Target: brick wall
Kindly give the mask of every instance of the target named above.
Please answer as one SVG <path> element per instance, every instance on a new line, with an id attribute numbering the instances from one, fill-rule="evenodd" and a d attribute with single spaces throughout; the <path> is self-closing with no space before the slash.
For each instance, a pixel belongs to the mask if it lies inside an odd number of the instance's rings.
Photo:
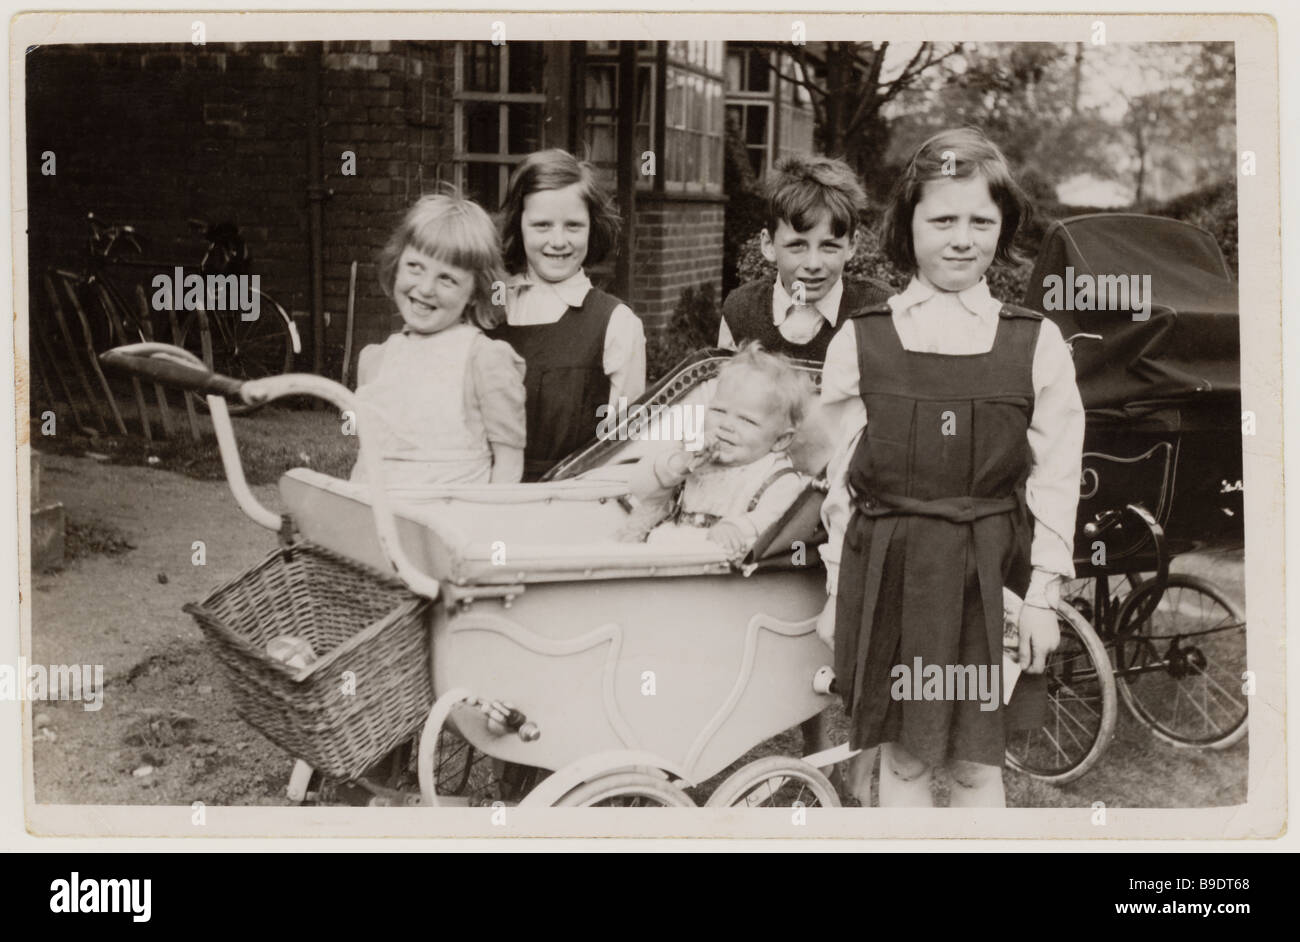
<path id="1" fill-rule="evenodd" d="M 629 304 L 645 323 L 647 330 L 664 329 L 684 288 L 711 284 L 720 304 L 721 290 L 724 206 L 722 202 L 663 198 L 638 194 L 636 239 L 632 272 L 632 289 Z"/>
<path id="2" fill-rule="evenodd" d="M 305 44 L 300 43 L 182 45 L 43 46 L 26 55 L 30 261 L 34 277 L 51 264 L 80 267 L 85 252 L 87 211 L 109 221 L 133 224 L 145 237 L 146 257 L 196 267 L 205 246 L 185 222 L 188 217 L 237 221 L 249 246 L 264 289 L 292 312 L 311 311 Z M 341 351 L 350 261 L 359 260 L 355 348 L 385 336 L 395 324 L 391 303 L 380 293 L 373 260 L 405 206 L 450 170 L 452 45 L 358 41 L 324 43 L 321 68 L 322 183 L 334 191 L 323 207 L 325 309 L 333 315 L 326 345 Z M 349 149 L 356 155 L 356 176 L 343 176 L 342 154 Z M 55 152 L 56 175 L 41 175 L 42 153 Z M 300 368 L 310 368 L 310 340 L 305 332 Z M 326 372 L 337 375 L 337 359 Z"/>
<path id="3" fill-rule="evenodd" d="M 186 219 L 235 220 L 245 236 L 264 290 L 299 317 L 305 349 L 297 368 L 311 368 L 310 317 L 311 301 L 306 88 L 308 49 L 304 43 L 181 45 L 44 46 L 27 53 L 29 229 L 32 274 L 38 277 L 48 264 L 82 267 L 86 241 L 86 212 L 134 226 L 146 236 L 145 256 L 174 265 L 197 266 L 205 247 Z M 333 192 L 323 203 L 324 305 L 332 320 L 326 334 L 327 375 L 337 375 L 343 340 L 350 261 L 359 263 L 354 349 L 385 338 L 398 321 L 377 283 L 374 260 L 403 211 L 416 197 L 452 175 L 454 43 L 351 41 L 322 44 L 320 81 L 322 184 Z M 651 330 L 665 326 L 684 287 L 710 283 L 720 292 L 724 203 L 640 194 L 632 289 L 627 301 Z M 41 175 L 42 153 L 55 152 L 57 174 Z M 343 175 L 343 152 L 355 153 L 355 175 Z"/>

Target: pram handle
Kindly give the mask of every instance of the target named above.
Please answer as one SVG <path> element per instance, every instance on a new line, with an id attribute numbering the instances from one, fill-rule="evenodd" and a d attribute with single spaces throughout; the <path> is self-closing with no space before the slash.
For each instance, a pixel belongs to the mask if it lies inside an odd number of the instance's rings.
<path id="1" fill-rule="evenodd" d="M 247 381 L 242 381 L 212 373 L 191 352 L 171 345 L 153 343 L 129 345 L 105 352 L 100 358 L 107 364 L 188 389 L 205 392 L 229 487 L 242 510 L 259 525 L 278 532 L 282 523 L 280 516 L 259 502 L 246 483 L 224 395 L 235 397 L 252 406 L 288 396 L 307 395 L 326 400 L 342 412 L 358 415 L 357 401 L 350 390 L 338 383 L 317 375 L 293 373 Z M 366 445 L 364 429 L 358 427 L 361 444 L 359 457 L 371 490 L 371 507 L 381 548 L 394 570 L 412 591 L 431 600 L 439 596 L 440 583 L 415 566 L 402 548 L 397 531 L 396 520 L 383 483 L 381 462 Z"/>
<path id="2" fill-rule="evenodd" d="M 209 370 L 204 363 L 184 348 L 162 343 L 138 343 L 114 348 L 100 354 L 100 360 L 107 366 L 122 370 L 171 386 L 199 393 L 241 398 L 242 381 L 220 375 Z"/>

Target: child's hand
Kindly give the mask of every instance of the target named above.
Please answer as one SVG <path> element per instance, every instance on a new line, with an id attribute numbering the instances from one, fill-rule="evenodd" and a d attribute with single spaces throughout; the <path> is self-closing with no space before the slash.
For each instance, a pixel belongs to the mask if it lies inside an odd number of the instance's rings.
<path id="1" fill-rule="evenodd" d="M 834 649 L 834 641 L 836 610 L 836 596 L 830 596 L 818 618 L 816 628 L 818 636 L 833 652 Z"/>
<path id="2" fill-rule="evenodd" d="M 747 550 L 747 542 L 741 530 L 736 524 L 725 521 L 721 521 L 713 525 L 707 532 L 708 539 L 722 546 L 730 556 L 738 556 Z"/>
<path id="3" fill-rule="evenodd" d="M 1019 622 L 1019 633 L 1020 643 L 1018 661 L 1025 673 L 1038 674 L 1044 672 L 1048 655 L 1060 645 L 1060 637 L 1057 615 L 1053 610 L 1026 604 L 1022 607 Z"/>

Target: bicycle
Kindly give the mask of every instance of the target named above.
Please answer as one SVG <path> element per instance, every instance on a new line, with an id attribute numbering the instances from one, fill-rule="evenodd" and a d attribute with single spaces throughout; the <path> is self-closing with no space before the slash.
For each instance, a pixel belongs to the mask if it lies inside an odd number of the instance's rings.
<path id="1" fill-rule="evenodd" d="M 87 217 L 89 228 L 87 267 L 85 274 L 55 269 L 52 274 L 63 279 L 70 297 L 78 304 L 87 290 L 93 302 L 85 310 L 100 313 L 99 319 L 89 318 L 90 343 L 98 352 L 116 344 L 146 342 L 170 334 L 172 342 L 198 355 L 210 370 L 241 379 L 257 379 L 292 371 L 295 354 L 301 353 L 301 340 L 291 316 L 279 302 L 258 287 L 248 285 L 245 294 L 256 299 L 256 316 L 246 320 L 242 313 L 211 310 L 215 296 L 205 289 L 217 279 L 250 278 L 251 258 L 235 224 L 230 222 L 210 224 L 198 219 L 187 220 L 191 227 L 202 232 L 207 244 L 198 269 L 205 286 L 194 305 L 154 304 L 162 291 L 157 278 L 164 271 L 169 278 L 182 267 L 144 258 L 140 235 L 133 226 L 104 222 L 90 212 Z M 151 292 L 136 279 L 133 302 L 128 300 L 123 289 L 108 275 L 112 271 L 149 272 Z M 234 405 L 232 414 L 247 414 L 257 407 Z M 191 402 L 206 410 L 202 397 L 191 395 Z"/>

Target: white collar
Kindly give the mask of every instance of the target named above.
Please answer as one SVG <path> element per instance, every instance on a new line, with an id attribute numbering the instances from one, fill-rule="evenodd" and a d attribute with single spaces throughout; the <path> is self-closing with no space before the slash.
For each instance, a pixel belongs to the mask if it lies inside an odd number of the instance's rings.
<path id="1" fill-rule="evenodd" d="M 545 288 L 556 294 L 568 307 L 581 307 L 592 286 L 591 281 L 581 268 L 568 278 L 560 282 L 548 282 L 535 275 L 530 266 L 526 272 L 511 277 L 507 283 L 509 289 Z"/>
<path id="2" fill-rule="evenodd" d="M 818 312 L 833 328 L 837 323 L 840 304 L 844 291 L 844 279 L 842 275 L 824 296 L 812 305 Z M 784 322 L 792 305 L 796 303 L 786 290 L 779 276 L 776 276 L 773 291 L 773 322 L 778 327 Z"/>
<path id="3" fill-rule="evenodd" d="M 974 285 L 959 292 L 943 292 L 920 281 L 918 277 L 914 276 L 904 291 L 889 298 L 888 302 L 894 313 L 902 313 L 937 296 L 955 297 L 962 307 L 972 314 L 987 322 L 994 320 L 999 316 L 1002 306 L 990 293 L 986 278 L 982 278 Z"/>

